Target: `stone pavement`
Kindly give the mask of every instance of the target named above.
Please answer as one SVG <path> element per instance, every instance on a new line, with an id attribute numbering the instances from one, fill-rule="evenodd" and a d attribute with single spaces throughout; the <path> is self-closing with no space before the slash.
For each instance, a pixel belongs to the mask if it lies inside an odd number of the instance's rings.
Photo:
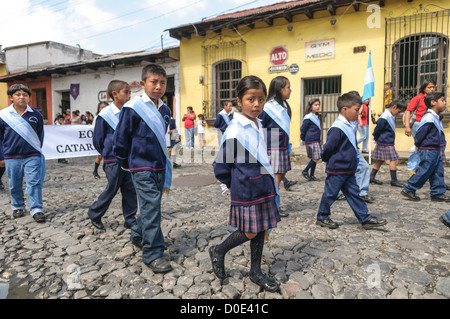
<path id="1" fill-rule="evenodd" d="M 346 201 L 337 201 L 332 208 L 332 218 L 341 225 L 338 229 L 332 230 L 315 226 L 315 218 L 323 190 L 324 164 L 317 164 L 316 175 L 321 181 L 309 182 L 299 175 L 306 162 L 306 157 L 298 155 L 287 178 L 299 181 L 289 192 L 281 188 L 281 208 L 291 215 L 282 219 L 264 247 L 263 269 L 281 282 L 281 293 L 264 292 L 249 280 L 249 245 L 245 244 L 232 250 L 226 257 L 226 266 L 229 277 L 221 283 L 213 274 L 207 249 L 211 245 L 220 243 L 234 229 L 227 225 L 229 208 L 229 195 L 222 195 L 219 183 L 214 178 L 211 164 L 182 163 L 182 167 L 173 171 L 173 188 L 170 194 L 163 196 L 163 212 L 162 229 L 166 239 L 166 251 L 170 256 L 174 270 L 165 274 L 155 274 L 141 262 L 141 251 L 129 242 L 129 230 L 123 227 L 119 193 L 103 220 L 107 230 L 101 231 L 94 228 L 87 217 L 87 209 L 104 188 L 106 180 L 102 170 L 100 180 L 94 180 L 92 173 L 94 157 L 71 159 L 69 165 L 60 164 L 55 160 L 48 160 L 44 194 L 47 223 L 38 224 L 28 215 L 19 219 L 13 219 L 9 206 L 9 194 L 5 191 L 0 192 L 0 298 L 38 298 L 45 299 L 90 298 L 127 299 L 150 298 L 228 299 L 239 298 L 262 299 L 365 299 L 450 298 L 450 230 L 439 221 L 439 216 L 449 209 L 449 204 L 429 201 L 429 184 L 416 193 L 423 199 L 419 202 L 411 202 L 402 198 L 399 188 L 390 187 L 388 166 L 384 165 L 377 176 L 385 185 L 371 185 L 370 192 L 377 200 L 368 206 L 370 212 L 389 221 L 382 229 L 366 231 L 358 223 Z M 405 181 L 409 177 L 404 166 L 399 166 L 399 179 Z M 450 169 L 446 166 L 445 174 L 450 177 Z"/>

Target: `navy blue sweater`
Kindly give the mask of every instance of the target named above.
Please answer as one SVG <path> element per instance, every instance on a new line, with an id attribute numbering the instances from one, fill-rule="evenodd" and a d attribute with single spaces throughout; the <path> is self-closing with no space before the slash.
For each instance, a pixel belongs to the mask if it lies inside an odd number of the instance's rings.
<path id="1" fill-rule="evenodd" d="M 289 137 L 285 131 L 263 110 L 259 117 L 262 121 L 263 127 L 267 129 L 267 133 L 266 140 L 268 150 L 284 150 L 288 149 L 289 145 Z M 273 144 L 275 143 L 278 139 L 278 144 Z"/>
<path id="2" fill-rule="evenodd" d="M 383 118 L 379 118 L 377 121 L 376 126 L 373 133 L 374 139 L 378 145 L 394 145 L 395 143 L 395 133 L 392 129 L 387 120 Z"/>
<path id="3" fill-rule="evenodd" d="M 300 136 L 302 141 L 303 141 L 308 144 L 309 143 L 311 143 L 320 142 L 321 136 L 321 131 L 317 125 L 312 121 L 309 119 L 304 119 L 301 126 L 300 130 L 301 134 Z"/>
<path id="4" fill-rule="evenodd" d="M 440 149 L 441 147 L 446 145 L 445 135 L 439 130 L 437 128 L 433 123 L 425 123 L 416 133 L 415 138 L 415 145 L 420 149 Z"/>
<path id="5" fill-rule="evenodd" d="M 0 118 L 0 140 L 2 144 L 4 157 L 5 159 L 14 158 L 22 158 L 32 156 L 40 156 L 40 153 L 27 142 L 18 134 L 7 124 Z M 39 138 L 41 143 L 41 148 L 44 140 L 44 134 L 43 119 L 42 115 L 38 110 L 30 108 L 30 111 L 26 111 L 22 116 L 23 120 L 24 118 L 34 130 Z M 13 107 L 12 105 L 9 107 Z"/>
<path id="6" fill-rule="evenodd" d="M 228 126 L 228 125 L 225 121 L 222 115 L 218 114 L 216 117 L 214 124 L 214 127 L 218 129 L 223 133 L 224 133 Z M 230 122 L 233 118 L 233 114 L 229 114 Z"/>
<path id="7" fill-rule="evenodd" d="M 95 148 L 103 157 L 104 162 L 117 161 L 117 160 L 113 152 L 113 139 L 114 131 L 112 127 L 100 116 L 96 118 L 93 136 L 93 144 Z"/>
<path id="8" fill-rule="evenodd" d="M 342 130 L 335 127 L 329 129 L 327 136 L 327 140 L 323 147 L 321 155 L 322 160 L 327 163 L 326 166 L 326 173 L 331 174 L 355 174 L 358 162 L 356 150 Z"/>
<path id="9" fill-rule="evenodd" d="M 230 189 L 231 199 L 231 204 L 238 206 L 249 206 L 263 203 L 275 199 L 276 195 L 276 191 L 273 179 L 270 174 L 261 174 L 262 167 L 235 138 L 232 143 L 228 144 L 229 142 L 223 144 L 223 147 L 218 154 L 217 160 L 214 166 L 214 171 L 216 178 Z M 233 162 L 226 163 L 227 158 L 234 158 Z"/>
<path id="10" fill-rule="evenodd" d="M 147 170 L 158 171 L 164 171 L 166 164 L 166 158 L 155 133 L 151 130 L 141 117 L 130 107 L 123 107 L 120 114 L 119 121 L 113 136 L 113 152 L 122 167 L 131 169 L 129 171 L 143 171 Z M 159 111 L 165 121 L 165 132 L 170 119 L 170 109 L 165 105 L 160 105 Z"/>

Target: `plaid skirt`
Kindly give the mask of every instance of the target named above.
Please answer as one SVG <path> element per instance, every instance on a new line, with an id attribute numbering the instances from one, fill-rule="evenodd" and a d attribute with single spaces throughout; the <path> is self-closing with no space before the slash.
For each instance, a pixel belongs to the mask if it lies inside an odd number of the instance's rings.
<path id="1" fill-rule="evenodd" d="M 311 159 L 321 159 L 322 146 L 321 145 L 319 142 L 313 142 L 315 143 L 310 143 L 306 144 L 306 147 L 307 157 Z"/>
<path id="2" fill-rule="evenodd" d="M 258 233 L 265 230 L 276 228 L 277 224 L 281 220 L 278 209 L 274 200 L 270 200 L 270 201 L 263 203 L 250 206 L 243 206 L 231 205 L 229 220 L 229 225 L 235 227 L 244 232 Z"/>
<path id="3" fill-rule="evenodd" d="M 288 150 L 272 150 L 268 149 L 268 155 L 272 169 L 273 169 L 274 173 L 278 173 L 282 174 L 287 172 L 291 170 L 291 166 L 289 154 Z"/>
<path id="4" fill-rule="evenodd" d="M 399 156 L 393 145 L 382 145 L 376 144 L 375 148 L 371 156 L 372 159 L 384 161 L 394 161 L 400 158 L 399 157 Z"/>

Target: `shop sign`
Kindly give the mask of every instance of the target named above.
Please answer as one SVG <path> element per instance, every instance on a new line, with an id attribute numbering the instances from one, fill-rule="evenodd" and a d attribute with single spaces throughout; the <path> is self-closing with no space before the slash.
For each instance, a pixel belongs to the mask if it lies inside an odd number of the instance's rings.
<path id="1" fill-rule="evenodd" d="M 140 81 L 134 81 L 129 84 L 131 92 L 132 93 L 136 93 L 142 90 L 142 85 L 141 87 Z"/>
<path id="2" fill-rule="evenodd" d="M 326 39 L 328 40 L 323 40 L 311 42 L 307 42 L 305 46 L 306 48 L 306 60 L 307 62 L 334 58 L 335 52 L 335 39 Z"/>

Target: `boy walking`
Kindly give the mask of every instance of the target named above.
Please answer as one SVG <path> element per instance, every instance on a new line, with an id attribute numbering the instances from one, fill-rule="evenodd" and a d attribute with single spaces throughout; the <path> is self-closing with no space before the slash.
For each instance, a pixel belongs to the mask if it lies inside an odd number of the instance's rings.
<path id="1" fill-rule="evenodd" d="M 384 225 L 388 222 L 383 219 L 379 220 L 368 213 L 368 209 L 364 200 L 359 196 L 360 190 L 356 182 L 355 175 L 358 163 L 358 152 L 356 136 L 357 127 L 353 122 L 357 120 L 362 101 L 359 97 L 353 94 L 347 93 L 338 98 L 337 105 L 340 114 L 328 132 L 327 137 L 327 141 L 324 146 L 321 155 L 322 160 L 327 163 L 326 168 L 327 177 L 325 181 L 325 188 L 318 211 L 316 224 L 333 229 L 340 226 L 330 219 L 330 207 L 337 199 L 341 189 L 359 222 L 361 223 L 364 229 L 370 229 Z"/>
<path id="2" fill-rule="evenodd" d="M 114 80 L 109 83 L 107 90 L 109 96 L 113 98 L 113 103 L 102 109 L 97 118 L 94 130 L 93 139 L 93 144 L 97 151 L 102 155 L 104 163 L 103 167 L 107 180 L 107 185 L 105 189 L 91 206 L 88 211 L 88 216 L 95 227 L 99 229 L 105 229 L 104 225 L 101 220 L 109 207 L 117 192 L 120 188 L 122 196 L 122 207 L 124 219 L 124 227 L 129 228 L 136 225 L 137 199 L 130 172 L 122 170 L 113 152 L 113 135 L 119 121 L 119 115 L 124 104 L 130 100 L 131 93 L 129 85 L 126 82 L 118 80 Z"/>
<path id="3" fill-rule="evenodd" d="M 18 218 L 25 215 L 25 206 L 23 188 L 23 181 L 24 175 L 26 182 L 26 192 L 28 199 L 30 213 L 34 220 L 39 223 L 45 222 L 42 195 L 42 190 L 45 173 L 45 159 L 41 149 L 43 144 L 44 137 L 43 118 L 40 112 L 31 108 L 28 104 L 30 100 L 31 92 L 28 87 L 22 84 L 14 84 L 7 91 L 8 96 L 12 103 L 10 106 L 0 111 L 0 142 L 2 142 L 5 161 L 6 171 L 9 178 L 9 188 L 11 196 L 11 207 L 13 211 L 13 217 Z"/>
<path id="4" fill-rule="evenodd" d="M 446 189 L 446 185 L 444 181 L 444 171 L 442 163 L 441 149 L 446 143 L 444 131 L 442 123 L 438 114 L 446 110 L 446 105 L 445 95 L 442 93 L 431 93 L 426 95 L 425 99 L 425 103 L 427 110 L 422 118 L 418 127 L 414 138 L 420 159 L 419 168 L 417 172 L 410 179 L 401 192 L 402 195 L 413 201 L 418 201 L 421 199 L 415 194 L 417 189 L 422 188 L 426 181 L 429 180 L 430 186 L 430 196 L 432 201 L 442 201 L 449 202 L 450 198 L 445 195 Z"/>
<path id="5" fill-rule="evenodd" d="M 160 66 L 153 63 L 144 67 L 142 71 L 142 79 L 140 83 L 145 92 L 139 97 L 134 98 L 125 104 L 120 114 L 120 119 L 115 132 L 113 151 L 121 166 L 131 172 L 132 178 L 139 201 L 140 213 L 137 219 L 137 225 L 132 228 L 130 240 L 137 246 L 142 247 L 143 257 L 143 262 L 155 272 L 166 272 L 172 269 L 170 262 L 167 257 L 163 255 L 164 249 L 164 238 L 161 229 L 161 198 L 164 190 L 170 190 L 172 169 L 165 140 L 165 136 L 170 118 L 170 110 L 161 99 L 165 93 L 167 82 L 167 76 L 165 70 Z"/>

